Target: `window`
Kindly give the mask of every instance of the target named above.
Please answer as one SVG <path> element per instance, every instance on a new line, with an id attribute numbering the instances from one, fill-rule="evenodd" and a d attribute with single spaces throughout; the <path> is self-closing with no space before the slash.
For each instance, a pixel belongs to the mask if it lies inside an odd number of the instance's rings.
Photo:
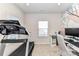
<path id="1" fill-rule="evenodd" d="M 79 8 L 79 4 L 76 4 L 75 6 L 78 11 Z"/>
<path id="2" fill-rule="evenodd" d="M 77 14 L 77 12 L 79 8 L 79 4 L 73 4 L 72 7 L 73 13 Z"/>
<path id="3" fill-rule="evenodd" d="M 48 21 L 39 21 L 38 23 L 39 35 L 40 36 L 48 36 Z"/>
<path id="4" fill-rule="evenodd" d="M 73 12 L 76 11 L 76 8 L 74 4 L 72 6 L 72 10 Z"/>

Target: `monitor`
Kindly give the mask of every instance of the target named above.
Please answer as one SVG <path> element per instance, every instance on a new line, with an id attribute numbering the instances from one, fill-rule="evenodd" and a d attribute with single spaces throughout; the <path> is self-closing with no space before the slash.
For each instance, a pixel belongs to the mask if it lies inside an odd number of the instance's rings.
<path id="1" fill-rule="evenodd" d="M 65 35 L 74 36 L 79 37 L 79 28 L 65 28 Z"/>

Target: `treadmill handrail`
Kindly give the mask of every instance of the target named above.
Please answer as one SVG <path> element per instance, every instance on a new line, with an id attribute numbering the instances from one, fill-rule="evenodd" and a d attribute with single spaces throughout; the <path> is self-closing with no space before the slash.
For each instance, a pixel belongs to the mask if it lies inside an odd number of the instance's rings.
<path id="1" fill-rule="evenodd" d="M 29 40 L 27 39 L 15 39 L 17 40 L 13 39 L 8 39 L 4 40 L 4 39 L 0 42 L 3 43 L 23 43 L 21 42 L 25 43 Z"/>

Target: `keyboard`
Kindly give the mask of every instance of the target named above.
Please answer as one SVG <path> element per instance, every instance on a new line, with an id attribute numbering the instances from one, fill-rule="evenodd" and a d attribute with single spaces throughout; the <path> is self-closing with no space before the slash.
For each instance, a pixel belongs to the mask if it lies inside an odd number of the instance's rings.
<path id="1" fill-rule="evenodd" d="M 65 41 L 66 41 L 76 46 L 77 47 L 79 47 L 79 42 L 74 42 L 74 41 L 70 39 L 70 40 L 65 39 Z"/>

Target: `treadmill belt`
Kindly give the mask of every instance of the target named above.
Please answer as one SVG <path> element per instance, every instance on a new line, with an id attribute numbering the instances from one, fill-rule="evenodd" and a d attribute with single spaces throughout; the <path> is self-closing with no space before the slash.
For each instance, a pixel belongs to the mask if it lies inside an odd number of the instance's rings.
<path id="1" fill-rule="evenodd" d="M 29 45 L 28 56 L 32 56 L 32 52 L 34 48 L 34 42 L 29 42 Z"/>
<path id="2" fill-rule="evenodd" d="M 25 56 L 26 50 L 26 43 L 23 44 L 12 53 L 8 56 Z"/>

